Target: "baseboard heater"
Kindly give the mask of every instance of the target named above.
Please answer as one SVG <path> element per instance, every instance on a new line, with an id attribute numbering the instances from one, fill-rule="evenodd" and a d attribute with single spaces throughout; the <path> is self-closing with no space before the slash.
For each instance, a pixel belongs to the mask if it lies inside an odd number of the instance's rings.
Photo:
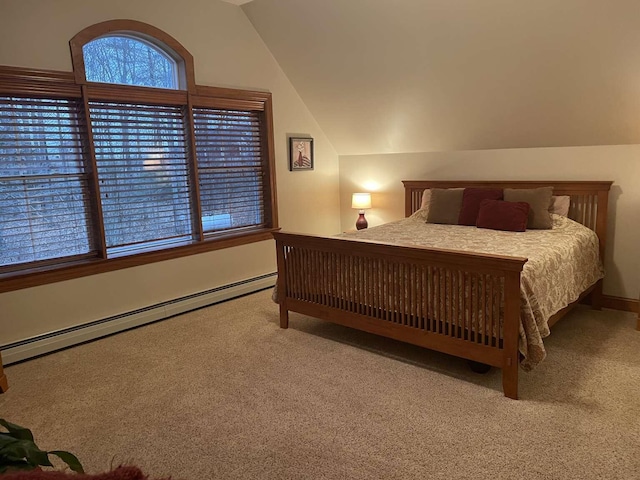
<path id="1" fill-rule="evenodd" d="M 274 272 L 191 295 L 152 305 L 144 308 L 56 331 L 36 336 L 31 338 L 5 345 L 0 347 L 3 363 L 7 365 L 25 360 L 133 328 L 157 321 L 169 318 L 179 314 L 218 303 L 275 286 L 276 280 L 276 273 Z"/>

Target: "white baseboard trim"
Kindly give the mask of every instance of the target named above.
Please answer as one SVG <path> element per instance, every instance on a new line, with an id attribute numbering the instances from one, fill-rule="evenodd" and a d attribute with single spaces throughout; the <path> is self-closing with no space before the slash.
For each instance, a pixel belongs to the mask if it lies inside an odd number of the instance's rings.
<path id="1" fill-rule="evenodd" d="M 153 305 L 145 308 L 73 327 L 37 336 L 0 347 L 3 363 L 7 365 L 25 360 L 126 330 L 171 317 L 183 313 L 275 286 L 277 274 L 273 273 L 216 288 L 196 294 Z"/>

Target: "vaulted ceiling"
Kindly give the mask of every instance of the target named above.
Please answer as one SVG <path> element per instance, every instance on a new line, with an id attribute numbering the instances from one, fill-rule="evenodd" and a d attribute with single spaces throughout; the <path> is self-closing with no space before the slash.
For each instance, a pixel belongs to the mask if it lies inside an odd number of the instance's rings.
<path id="1" fill-rule="evenodd" d="M 241 6 L 339 153 L 345 154 L 640 143 L 640 0 L 538 0 L 534 1 L 488 0 L 254 0 Z"/>

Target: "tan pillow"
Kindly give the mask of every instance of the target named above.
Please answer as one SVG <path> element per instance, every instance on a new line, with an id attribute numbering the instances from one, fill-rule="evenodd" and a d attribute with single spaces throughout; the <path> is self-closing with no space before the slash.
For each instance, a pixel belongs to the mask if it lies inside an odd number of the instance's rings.
<path id="1" fill-rule="evenodd" d="M 530 189 L 504 189 L 504 200 L 511 202 L 525 202 L 529 204 L 530 208 L 528 218 L 527 228 L 532 229 L 552 229 L 552 221 L 549 211 L 551 204 L 551 199 L 553 192 L 553 187 L 541 187 Z"/>
<path id="2" fill-rule="evenodd" d="M 457 225 L 462 204 L 464 189 L 459 188 L 453 189 L 441 189 L 435 188 L 431 190 L 431 196 L 427 221 L 429 223 Z"/>

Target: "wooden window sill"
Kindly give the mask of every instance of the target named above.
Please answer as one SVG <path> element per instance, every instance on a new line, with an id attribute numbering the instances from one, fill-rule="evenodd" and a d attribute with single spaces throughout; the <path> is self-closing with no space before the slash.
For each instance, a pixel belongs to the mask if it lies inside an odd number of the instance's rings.
<path id="1" fill-rule="evenodd" d="M 11 272 L 0 274 L 0 293 L 6 292 L 98 274 L 197 254 L 263 241 L 273 239 L 272 232 L 278 231 L 278 228 L 261 228 L 239 233 L 231 233 L 227 235 L 220 235 L 204 241 L 160 250 L 151 251 L 109 259 L 87 259 L 73 262 Z"/>

